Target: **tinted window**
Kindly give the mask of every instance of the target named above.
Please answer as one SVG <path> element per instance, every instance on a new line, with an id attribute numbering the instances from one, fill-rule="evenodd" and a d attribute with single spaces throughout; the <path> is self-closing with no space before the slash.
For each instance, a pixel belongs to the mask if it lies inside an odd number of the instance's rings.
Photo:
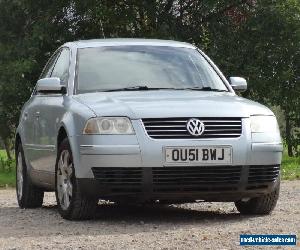
<path id="1" fill-rule="evenodd" d="M 202 87 L 209 87 L 223 90 L 227 90 L 226 86 L 212 67 L 202 55 L 197 50 L 188 48 L 181 48 L 162 46 L 113 46 L 109 47 L 87 48 L 78 50 L 77 93 L 91 92 L 101 90 L 137 86 L 147 86 L 151 88 L 179 88 Z"/>
<path id="2" fill-rule="evenodd" d="M 59 77 L 63 85 L 67 85 L 68 78 L 69 74 L 69 67 L 70 57 L 70 53 L 68 49 L 63 49 L 58 59 L 57 60 L 51 75 L 51 77 Z"/>

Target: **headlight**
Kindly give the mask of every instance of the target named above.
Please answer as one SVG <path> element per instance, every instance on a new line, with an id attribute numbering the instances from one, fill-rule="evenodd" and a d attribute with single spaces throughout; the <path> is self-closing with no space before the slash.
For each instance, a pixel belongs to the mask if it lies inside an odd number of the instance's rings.
<path id="1" fill-rule="evenodd" d="M 83 134 L 134 134 L 134 131 L 131 123 L 129 119 L 125 117 L 102 117 L 100 118 L 93 118 L 87 121 L 86 125 L 83 131 Z"/>
<path id="2" fill-rule="evenodd" d="M 261 133 L 266 132 L 271 133 L 278 132 L 279 130 L 277 121 L 275 116 L 251 116 L 250 120 L 251 122 L 251 131 L 255 133 Z"/>

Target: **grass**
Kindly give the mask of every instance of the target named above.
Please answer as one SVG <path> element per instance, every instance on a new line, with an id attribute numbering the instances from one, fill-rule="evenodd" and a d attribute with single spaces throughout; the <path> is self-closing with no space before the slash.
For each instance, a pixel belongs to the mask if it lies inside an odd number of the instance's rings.
<path id="1" fill-rule="evenodd" d="M 286 151 L 284 151 L 282 161 L 282 179 L 288 180 L 292 180 L 299 179 L 300 181 L 300 156 L 296 157 L 289 157 Z"/>
<path id="2" fill-rule="evenodd" d="M 6 153 L 4 150 L 0 150 L 0 188 L 9 186 L 11 187 L 15 186 L 15 162 L 16 161 L 12 160 L 11 161 L 7 159 Z"/>
<path id="3" fill-rule="evenodd" d="M 15 170 L 10 171 L 12 172 L 0 172 L 0 188 L 7 187 L 14 187 L 15 185 Z"/>
<path id="4" fill-rule="evenodd" d="M 14 160 L 10 162 L 7 159 L 6 154 L 4 150 L 0 150 L 0 188 L 7 187 L 7 186 L 12 187 L 16 186 L 15 185 L 15 162 Z M 300 180 L 300 157 L 290 157 L 288 156 L 286 151 L 285 150 L 283 154 L 282 165 L 282 179 L 287 180 L 296 180 L 296 179 Z"/>
<path id="5" fill-rule="evenodd" d="M 6 154 L 5 150 L 0 150 L 0 158 L 6 158 Z"/>

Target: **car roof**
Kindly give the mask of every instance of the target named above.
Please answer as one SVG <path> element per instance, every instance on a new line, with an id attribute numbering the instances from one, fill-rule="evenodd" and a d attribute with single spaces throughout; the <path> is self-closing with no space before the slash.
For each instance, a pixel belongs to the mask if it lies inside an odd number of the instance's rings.
<path id="1" fill-rule="evenodd" d="M 96 47 L 107 46 L 128 46 L 132 45 L 157 46 L 179 47 L 191 48 L 195 49 L 195 46 L 192 45 L 188 43 L 175 41 L 171 40 L 148 39 L 141 39 L 121 38 L 118 38 L 114 39 L 100 39 L 82 40 L 71 42 L 69 42 L 63 45 L 64 46 L 80 48 Z"/>

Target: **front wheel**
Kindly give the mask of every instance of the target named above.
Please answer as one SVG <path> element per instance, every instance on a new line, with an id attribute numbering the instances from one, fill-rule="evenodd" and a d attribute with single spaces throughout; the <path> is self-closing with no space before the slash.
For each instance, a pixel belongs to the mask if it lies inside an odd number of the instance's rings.
<path id="1" fill-rule="evenodd" d="M 278 184 L 274 191 L 268 194 L 264 195 L 263 196 L 250 199 L 247 201 L 242 201 L 242 200 L 235 202 L 235 205 L 237 209 L 241 214 L 250 215 L 266 215 L 271 213 L 275 207 L 277 203 L 279 196 L 280 187 L 280 183 L 278 183 Z"/>
<path id="2" fill-rule="evenodd" d="M 64 219 L 73 220 L 80 220 L 89 219 L 93 218 L 97 205 L 98 200 L 87 197 L 82 194 L 78 188 L 73 161 L 73 158 L 71 150 L 67 137 L 59 146 L 58 157 L 56 165 L 56 198 L 59 212 Z"/>

